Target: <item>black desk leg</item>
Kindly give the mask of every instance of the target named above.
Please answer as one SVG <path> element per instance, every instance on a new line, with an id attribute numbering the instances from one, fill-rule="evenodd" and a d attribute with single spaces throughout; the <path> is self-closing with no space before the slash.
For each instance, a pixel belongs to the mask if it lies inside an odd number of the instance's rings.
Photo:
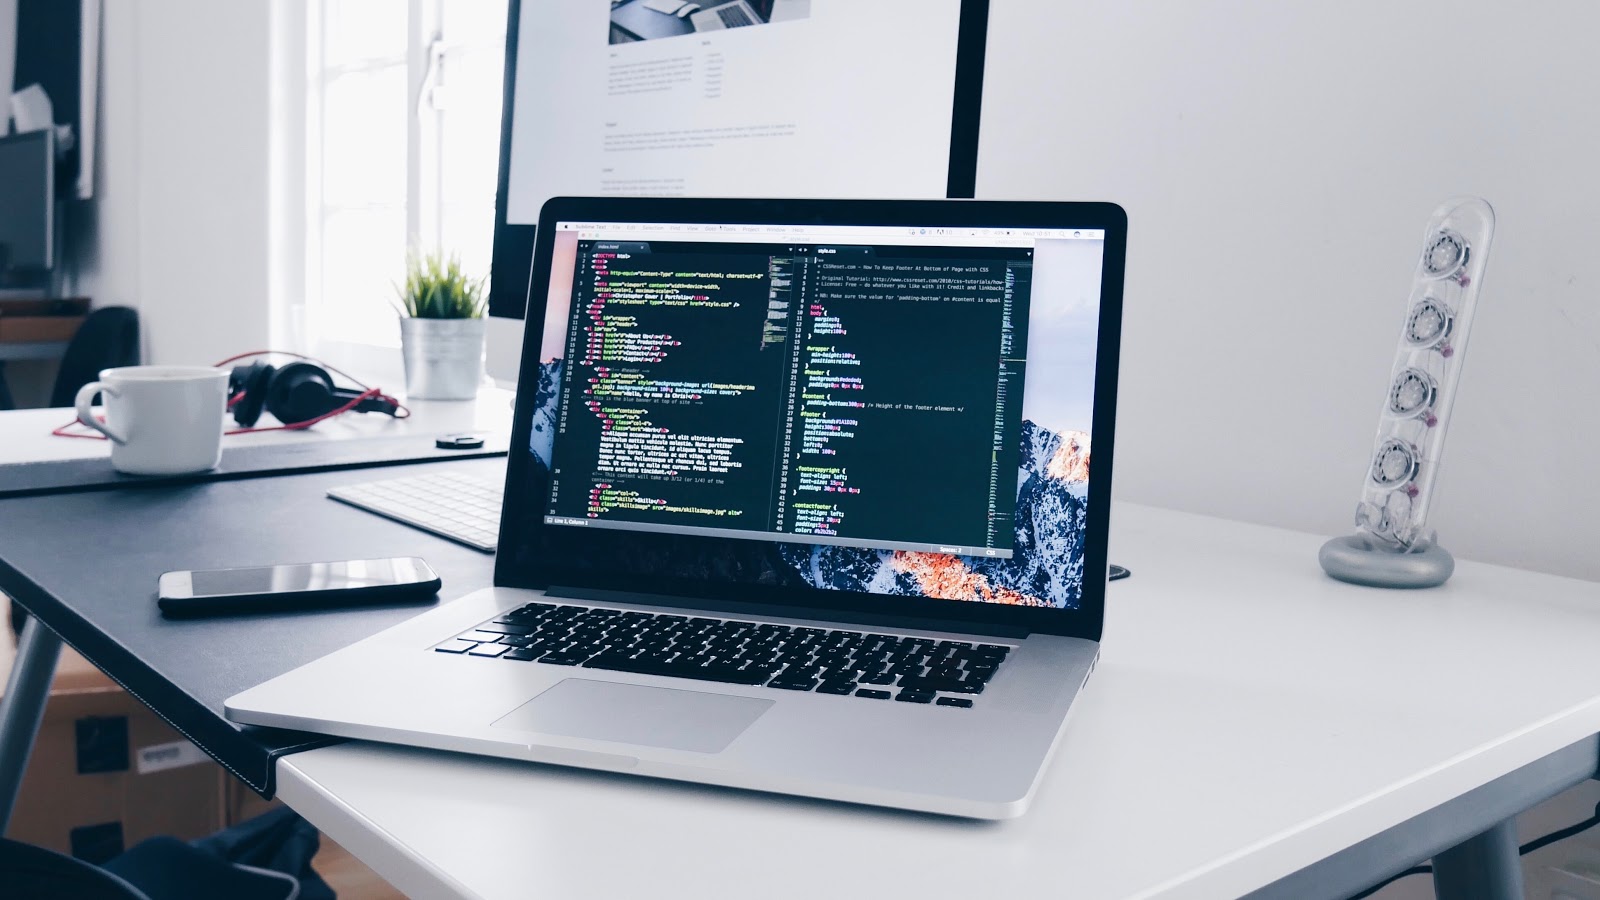
<path id="1" fill-rule="evenodd" d="M 35 617 L 30 617 L 23 628 L 9 681 L 0 700 L 0 835 L 8 827 L 48 697 L 62 643 L 59 638 Z"/>
<path id="2" fill-rule="evenodd" d="M 1435 895 L 1440 900 L 1519 900 L 1525 896 L 1515 819 L 1511 818 L 1433 857 Z"/>

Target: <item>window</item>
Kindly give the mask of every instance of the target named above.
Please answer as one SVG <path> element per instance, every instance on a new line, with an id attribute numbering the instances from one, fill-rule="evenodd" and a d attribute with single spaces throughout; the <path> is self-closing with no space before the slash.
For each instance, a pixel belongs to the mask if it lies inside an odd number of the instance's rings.
<path id="1" fill-rule="evenodd" d="M 364 349 L 398 347 L 399 337 L 392 300 L 410 248 L 459 254 L 468 272 L 486 276 L 491 260 L 506 18 L 506 5 L 490 0 L 321 0 L 309 9 L 309 39 L 307 296 L 302 331 L 312 351 L 347 358 Z"/>

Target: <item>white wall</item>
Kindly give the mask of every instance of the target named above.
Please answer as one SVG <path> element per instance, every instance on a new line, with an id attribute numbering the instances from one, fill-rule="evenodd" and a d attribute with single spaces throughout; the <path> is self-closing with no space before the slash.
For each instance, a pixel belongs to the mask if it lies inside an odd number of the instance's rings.
<path id="1" fill-rule="evenodd" d="M 1326 533 L 1348 532 L 1371 446 L 1424 224 L 1437 203 L 1458 194 L 1479 194 L 1496 205 L 1498 225 L 1437 488 L 1432 523 L 1456 555 L 1600 580 L 1600 555 L 1592 549 L 1600 490 L 1592 471 L 1600 438 L 1600 188 L 1600 59 L 1591 46 L 1600 29 L 1600 5 L 1575 0 L 1525 5 L 1472 0 L 1448 6 L 1366 0 L 1337 4 L 992 0 L 978 185 L 979 197 L 1114 200 L 1129 210 L 1130 236 L 1115 479 L 1122 498 Z"/>
<path id="2" fill-rule="evenodd" d="M 143 0 L 105 4 L 103 40 L 101 140 L 97 172 L 97 193 L 87 228 L 95 235 L 80 266 L 79 290 L 100 305 L 130 305 L 140 310 L 149 363 L 208 363 L 238 352 L 265 347 L 269 338 L 269 298 L 284 276 L 268 262 L 274 232 L 269 124 L 275 111 L 271 61 L 272 7 L 264 2 L 212 2 L 208 0 Z"/>

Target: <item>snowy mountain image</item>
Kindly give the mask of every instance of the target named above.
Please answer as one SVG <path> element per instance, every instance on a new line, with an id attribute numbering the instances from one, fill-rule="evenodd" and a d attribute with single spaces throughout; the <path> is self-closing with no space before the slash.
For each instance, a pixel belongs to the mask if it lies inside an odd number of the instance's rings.
<path id="1" fill-rule="evenodd" d="M 1090 436 L 1082 431 L 1053 432 L 1025 419 L 1022 426 L 1013 558 L 961 557 L 945 554 L 789 544 L 780 545 L 780 556 L 812 587 L 1075 609 L 1082 594 Z"/>
<path id="2" fill-rule="evenodd" d="M 553 440 L 556 428 L 557 392 L 562 372 L 562 359 L 553 359 L 541 363 L 535 392 L 530 444 L 534 455 L 548 468 L 551 464 Z"/>

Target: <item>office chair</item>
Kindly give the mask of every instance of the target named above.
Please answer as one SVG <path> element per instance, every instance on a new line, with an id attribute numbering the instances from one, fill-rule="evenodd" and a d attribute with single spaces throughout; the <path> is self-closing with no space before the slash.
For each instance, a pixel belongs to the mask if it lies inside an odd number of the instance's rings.
<path id="1" fill-rule="evenodd" d="M 141 359 L 138 314 L 132 308 L 111 306 L 93 310 L 68 344 L 62 359 L 50 400 L 50 407 L 67 407 L 73 405 L 77 391 L 85 384 L 95 380 L 102 369 L 139 364 Z"/>
<path id="2" fill-rule="evenodd" d="M 93 865 L 53 851 L 0 837 L 0 882 L 6 885 L 6 895 L 24 898 L 41 897 L 71 897 L 80 900 L 151 900 L 148 896 L 121 878 Z"/>

